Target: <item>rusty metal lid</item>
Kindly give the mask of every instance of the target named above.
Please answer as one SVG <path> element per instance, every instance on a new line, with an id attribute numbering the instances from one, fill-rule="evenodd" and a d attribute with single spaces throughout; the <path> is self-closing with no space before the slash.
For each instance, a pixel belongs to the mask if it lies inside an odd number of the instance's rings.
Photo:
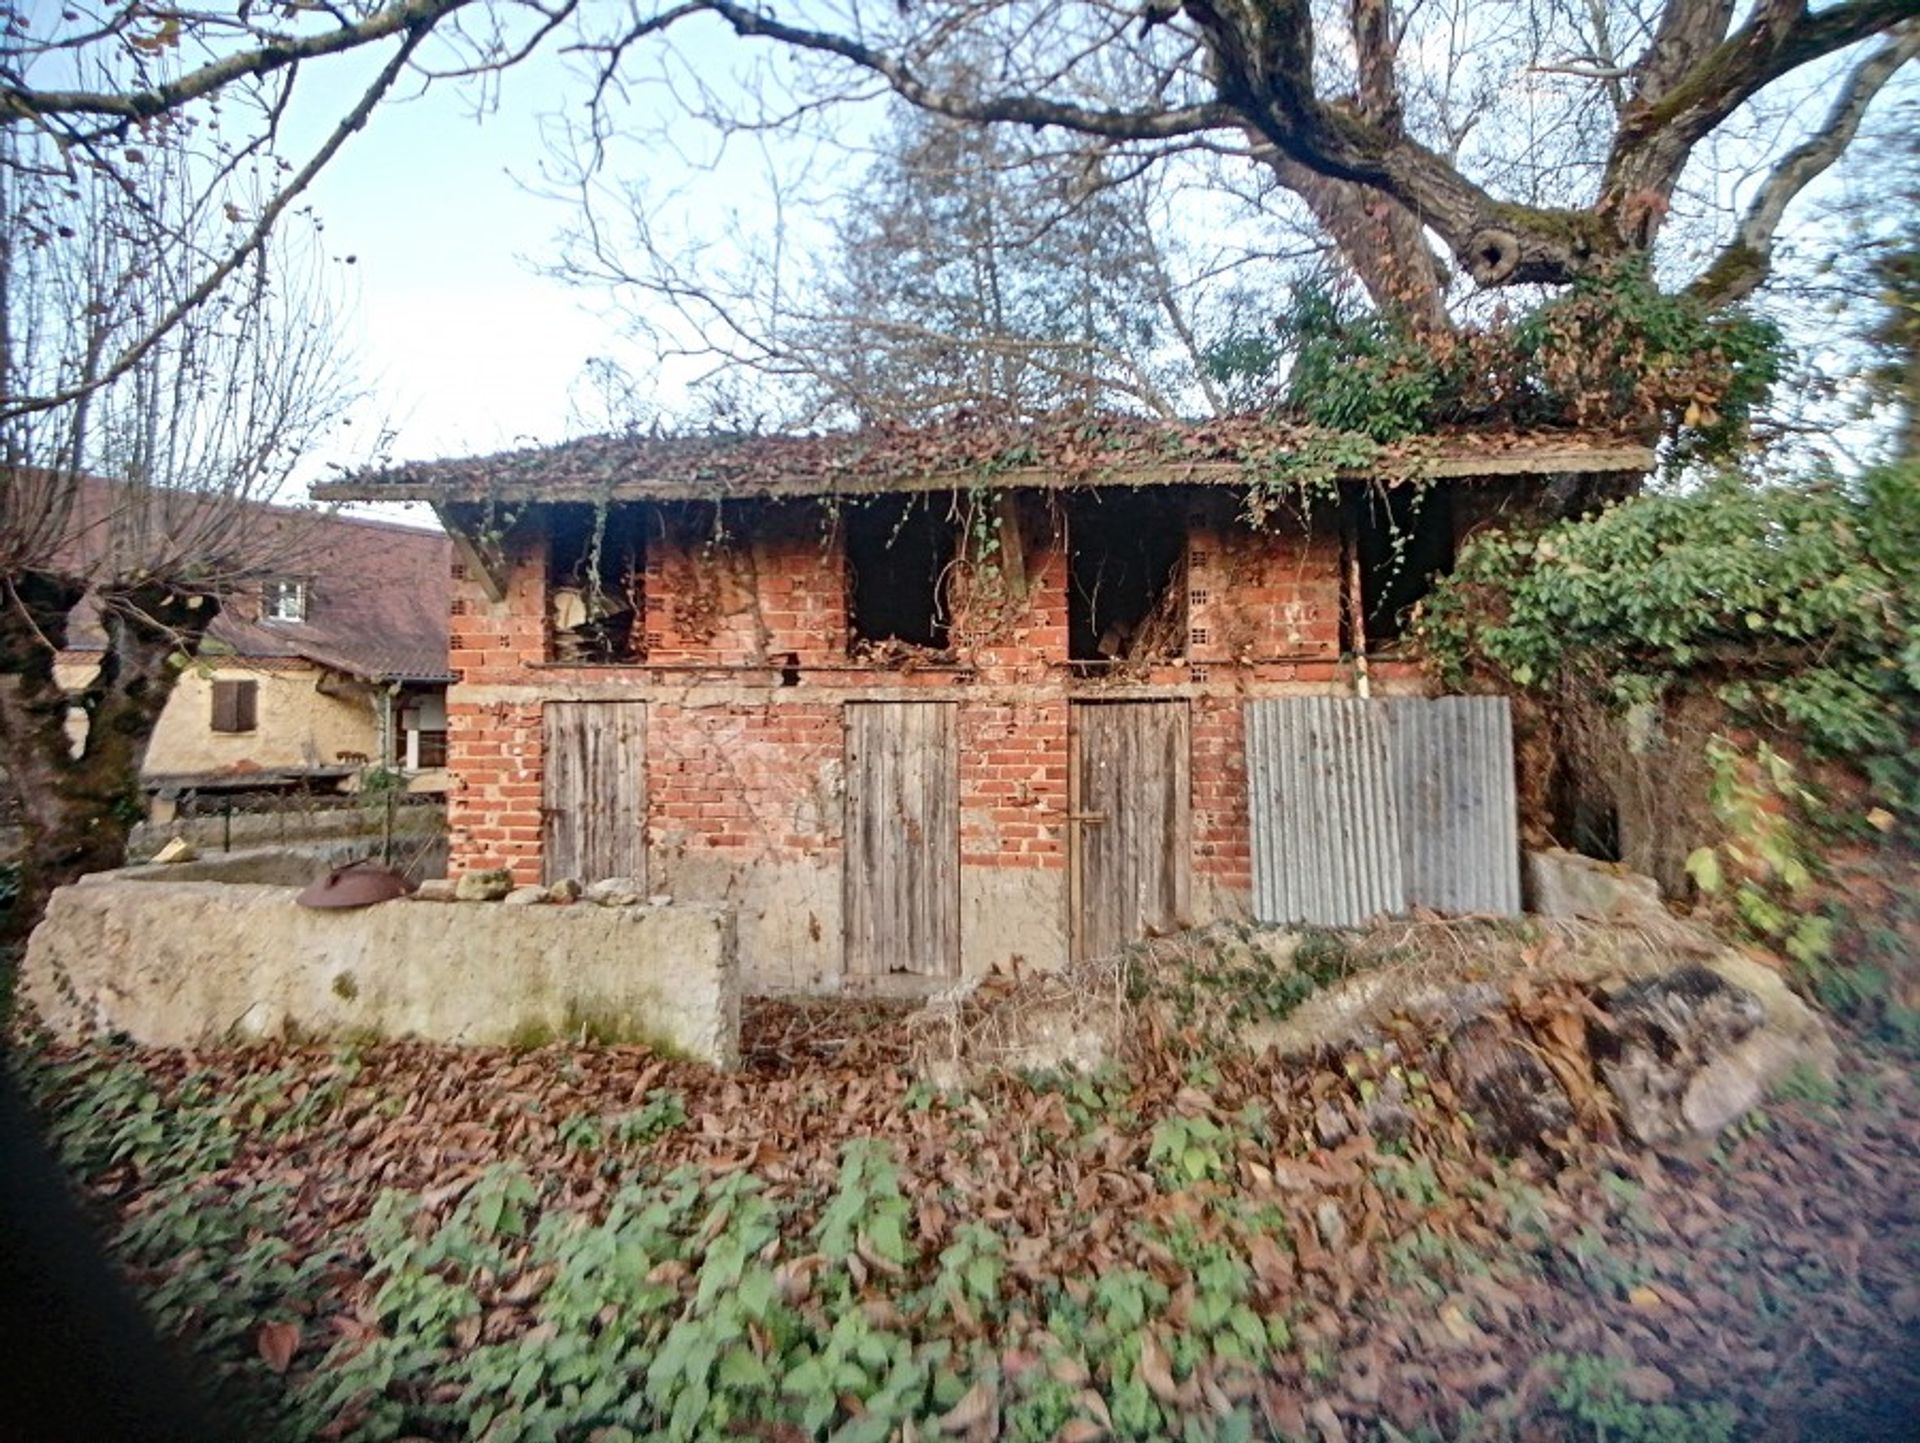
<path id="1" fill-rule="evenodd" d="M 362 907 L 406 895 L 411 889 L 405 878 L 395 871 L 371 862 L 356 862 L 337 869 L 306 887 L 295 899 L 300 905 L 318 909 L 336 909 Z"/>

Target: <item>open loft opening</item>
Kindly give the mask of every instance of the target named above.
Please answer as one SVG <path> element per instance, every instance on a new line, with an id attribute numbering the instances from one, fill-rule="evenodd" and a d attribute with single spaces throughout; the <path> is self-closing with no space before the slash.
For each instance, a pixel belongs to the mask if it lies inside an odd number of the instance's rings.
<path id="1" fill-rule="evenodd" d="M 958 523 L 950 495 L 938 493 L 908 496 L 886 496 L 847 503 L 842 515 L 846 568 L 850 652 L 859 657 L 902 646 L 943 652 L 950 644 L 949 584 L 959 542 Z"/>
<path id="2" fill-rule="evenodd" d="M 1064 505 L 1069 562 L 1068 633 L 1070 662 L 1096 666 L 1176 660 L 1185 655 L 1187 639 L 1186 554 L 1189 524 L 1182 494 L 1155 488 L 1103 489 L 1070 492 Z"/>
<path id="3" fill-rule="evenodd" d="M 548 508 L 548 617 L 551 660 L 583 664 L 634 663 L 644 658 L 644 619 L 646 544 L 644 506 L 617 503 L 608 505 L 558 504 Z"/>
<path id="4" fill-rule="evenodd" d="M 1402 640 L 1416 604 L 1431 592 L 1436 578 L 1450 570 L 1454 562 L 1454 519 L 1451 492 L 1442 486 L 1365 486 L 1355 487 L 1346 497 L 1351 558 L 1358 573 L 1358 605 L 1359 635 L 1353 635 L 1351 596 L 1345 650 L 1377 652 Z"/>

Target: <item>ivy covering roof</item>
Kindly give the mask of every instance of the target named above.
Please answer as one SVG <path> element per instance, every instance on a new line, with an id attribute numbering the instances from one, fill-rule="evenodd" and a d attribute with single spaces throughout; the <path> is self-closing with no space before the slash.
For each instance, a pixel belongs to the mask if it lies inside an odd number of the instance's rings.
<path id="1" fill-rule="evenodd" d="M 1642 440 L 1564 430 L 1443 432 L 1386 443 L 1265 416 L 1238 416 L 1175 422 L 1136 417 L 1076 415 L 1007 423 L 967 415 L 932 424 L 878 424 L 855 430 L 814 434 L 663 436 L 613 434 L 483 456 L 411 463 L 365 472 L 313 488 L 322 500 L 701 500 L 875 494 L 983 485 L 1050 489 L 1101 485 L 1248 484 L 1347 476 L 1387 480 L 1651 470 L 1655 456 Z"/>

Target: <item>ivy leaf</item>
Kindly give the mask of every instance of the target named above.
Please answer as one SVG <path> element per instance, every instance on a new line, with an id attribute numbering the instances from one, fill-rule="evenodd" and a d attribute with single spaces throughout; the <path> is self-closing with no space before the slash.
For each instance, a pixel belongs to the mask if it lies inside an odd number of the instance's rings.
<path id="1" fill-rule="evenodd" d="M 1710 895 L 1718 892 L 1722 882 L 1721 866 L 1718 851 L 1714 847 L 1703 846 L 1690 853 L 1685 862 L 1685 870 L 1693 879 L 1702 892 Z"/>

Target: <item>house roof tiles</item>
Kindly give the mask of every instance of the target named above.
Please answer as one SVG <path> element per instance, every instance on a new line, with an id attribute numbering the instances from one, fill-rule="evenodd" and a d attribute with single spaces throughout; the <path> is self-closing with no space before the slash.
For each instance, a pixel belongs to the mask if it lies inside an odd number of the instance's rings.
<path id="1" fill-rule="evenodd" d="M 373 681 L 450 682 L 448 634 L 452 546 L 446 534 L 392 523 L 258 503 L 228 503 L 259 512 L 245 523 L 262 536 L 261 551 L 273 573 L 306 586 L 304 618 L 284 622 L 264 616 L 258 584 L 244 584 L 228 597 L 208 631 L 208 653 L 260 660 L 295 659 Z M 103 519 L 96 525 L 76 526 L 66 562 L 83 570 L 93 569 L 88 554 L 106 545 L 104 539 L 116 493 L 111 483 L 91 483 L 84 505 Z M 81 603 L 69 622 L 68 649 L 78 652 L 100 651 L 105 639 L 90 599 Z"/>

